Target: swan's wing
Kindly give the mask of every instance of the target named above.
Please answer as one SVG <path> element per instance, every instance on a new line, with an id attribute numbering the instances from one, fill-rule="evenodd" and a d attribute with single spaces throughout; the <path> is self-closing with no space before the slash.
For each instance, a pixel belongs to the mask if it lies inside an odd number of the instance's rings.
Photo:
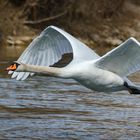
<path id="1" fill-rule="evenodd" d="M 99 58 L 99 57 L 94 51 L 89 48 L 84 44 L 69 34 L 62 30 L 54 26 L 50 26 L 43 31 L 42 31 L 40 35 L 34 39 L 31 43 L 25 50 L 22 54 L 17 61 L 22 62 L 27 64 L 44 66 L 48 66 L 52 65 L 57 62 L 61 59 L 63 54 L 68 53 L 73 53 L 73 61 L 82 61 L 86 60 L 95 59 Z M 12 74 L 12 78 L 16 78 L 18 80 L 25 80 L 29 75 L 33 75 L 32 73 L 26 72 L 13 72 L 13 74 L 10 70 L 9 74 Z"/>
<path id="2" fill-rule="evenodd" d="M 51 26 L 47 28 L 51 28 L 56 32 L 58 32 L 56 33 L 64 37 L 66 39 L 63 39 L 70 43 L 69 47 L 72 48 L 72 52 L 74 57 L 73 60 L 76 61 L 84 61 L 96 59 L 100 57 L 100 56 L 87 46 L 85 44 L 78 40 L 74 37 L 68 33 L 61 29 L 54 26 Z M 64 48 L 67 46 L 63 46 Z"/>
<path id="3" fill-rule="evenodd" d="M 119 46 L 106 54 L 98 59 L 95 64 L 96 66 L 109 71 L 116 73 L 121 76 L 123 77 L 128 76 L 128 75 L 137 71 L 140 69 L 140 43 L 135 39 L 131 37 Z"/>

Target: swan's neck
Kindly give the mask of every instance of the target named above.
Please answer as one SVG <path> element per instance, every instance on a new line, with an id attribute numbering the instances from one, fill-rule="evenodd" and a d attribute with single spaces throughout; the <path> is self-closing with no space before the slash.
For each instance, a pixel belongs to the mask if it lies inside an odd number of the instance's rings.
<path id="1" fill-rule="evenodd" d="M 20 66 L 22 68 L 18 68 L 20 69 L 16 71 L 29 72 L 31 72 L 41 74 L 52 76 L 57 77 L 68 78 L 67 74 L 65 73 L 65 69 L 63 68 L 50 67 L 44 66 L 38 66 L 34 65 L 22 64 L 24 65 Z"/>

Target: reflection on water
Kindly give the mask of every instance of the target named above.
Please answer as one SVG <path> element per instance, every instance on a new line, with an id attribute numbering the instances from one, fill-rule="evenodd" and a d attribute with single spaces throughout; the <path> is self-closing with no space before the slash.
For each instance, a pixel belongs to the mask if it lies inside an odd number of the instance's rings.
<path id="1" fill-rule="evenodd" d="M 43 77 L 37 76 L 29 79 L 25 81 L 17 81 L 9 78 L 4 71 L 1 71 L 0 78 L 0 134 L 0 139 L 8 139 L 12 140 L 19 139 L 32 139 L 37 140 L 39 139 L 44 140 L 48 139 L 59 140 L 67 139 L 65 140 L 77 140 L 120 139 L 140 139 L 140 96 L 129 95 L 127 92 L 107 93 L 100 93 L 89 90 L 80 85 L 76 82 L 72 80 L 67 80 L 48 77 Z M 2 59 L 0 65 L 4 68 L 7 62 Z"/>

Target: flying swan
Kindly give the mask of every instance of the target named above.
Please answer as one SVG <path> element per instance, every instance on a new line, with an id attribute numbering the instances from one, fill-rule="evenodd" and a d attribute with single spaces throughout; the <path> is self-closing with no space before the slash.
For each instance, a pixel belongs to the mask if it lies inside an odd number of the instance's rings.
<path id="1" fill-rule="evenodd" d="M 101 92 L 113 92 L 117 91 L 126 90 L 133 94 L 140 94 L 140 87 L 132 83 L 127 77 L 129 75 L 139 70 L 140 68 L 140 43 L 135 39 L 131 37 L 119 46 L 105 54 L 105 55 L 101 57 L 88 47 L 84 44 L 66 32 L 59 28 L 54 26 L 50 26 L 40 33 L 42 34 L 35 38 L 22 54 L 17 61 L 13 62 L 7 69 L 9 74 L 12 74 L 12 78 L 16 78 L 18 80 L 25 80 L 29 76 L 36 74 L 42 74 L 56 77 L 67 78 L 71 78 L 77 81 L 86 87 L 93 90 Z M 73 53 L 73 59 L 69 64 L 61 68 L 51 66 L 62 58 L 62 55 L 68 53 Z"/>

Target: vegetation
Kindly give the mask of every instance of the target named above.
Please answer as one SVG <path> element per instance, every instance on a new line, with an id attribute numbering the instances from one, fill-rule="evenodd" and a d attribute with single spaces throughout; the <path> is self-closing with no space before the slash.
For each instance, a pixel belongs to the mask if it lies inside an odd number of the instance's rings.
<path id="1" fill-rule="evenodd" d="M 0 34 L 1 40 L 3 39 L 7 41 L 7 38 L 11 37 L 32 36 L 39 32 L 47 26 L 50 25 L 55 25 L 65 29 L 65 30 L 69 32 L 80 39 L 81 39 L 91 47 L 97 47 L 97 51 L 102 49 L 104 46 L 107 52 L 110 46 L 114 46 L 120 44 L 124 40 L 131 36 L 137 37 L 138 39 L 139 35 L 138 31 L 139 29 L 138 24 L 140 16 L 136 11 L 139 7 L 140 2 L 138 0 L 132 1 L 134 0 L 108 0 L 110 1 L 102 0 L 87 0 L 89 1 L 81 0 L 66 0 L 68 1 L 62 0 L 0 0 Z"/>

